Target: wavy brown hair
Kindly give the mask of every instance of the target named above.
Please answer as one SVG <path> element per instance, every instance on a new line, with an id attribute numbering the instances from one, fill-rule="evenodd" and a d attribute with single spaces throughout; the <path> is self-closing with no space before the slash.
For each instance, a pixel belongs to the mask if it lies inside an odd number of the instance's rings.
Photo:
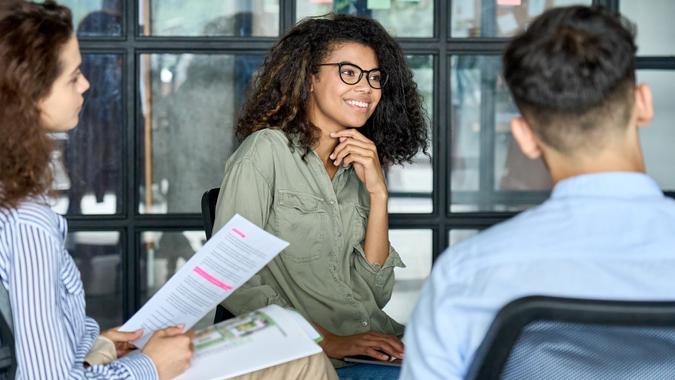
<path id="1" fill-rule="evenodd" d="M 290 139 L 303 147 L 305 156 L 317 140 L 320 130 L 309 121 L 306 107 L 310 93 L 311 77 L 319 72 L 319 65 L 337 44 L 344 42 L 355 42 L 368 46 L 374 50 L 381 70 L 387 73 L 388 79 L 382 90 L 382 97 L 374 113 L 359 131 L 375 143 L 382 163 L 386 165 L 410 161 L 419 150 L 426 151 L 428 144 L 426 120 L 421 98 L 417 91 L 417 86 L 400 47 L 377 21 L 350 15 L 330 14 L 324 17 L 304 19 L 279 40 L 267 56 L 248 96 L 237 124 L 237 136 L 242 139 L 256 131 L 272 127 L 280 128 Z"/>
<path id="2" fill-rule="evenodd" d="M 49 193 L 52 177 L 50 162 L 50 154 L 54 145 L 42 125 L 38 102 L 48 96 L 54 82 L 61 73 L 60 52 L 73 33 L 72 18 L 70 10 L 51 1 L 41 4 L 17 0 L 2 0 L 0 7 L 0 137 L 0 208 L 14 208 L 24 198 Z"/>

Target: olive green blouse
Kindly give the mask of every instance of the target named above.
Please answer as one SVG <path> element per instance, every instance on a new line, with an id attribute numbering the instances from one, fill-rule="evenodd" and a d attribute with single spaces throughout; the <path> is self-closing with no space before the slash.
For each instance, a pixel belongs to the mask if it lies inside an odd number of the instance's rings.
<path id="1" fill-rule="evenodd" d="M 372 264 L 367 261 L 363 248 L 369 208 L 369 195 L 351 167 L 340 167 L 331 181 L 320 158 L 312 151 L 302 160 L 303 150 L 296 145 L 289 147 L 289 141 L 283 132 L 277 129 L 265 129 L 250 135 L 227 161 L 217 206 L 214 231 L 220 229 L 236 212 L 269 232 L 287 241 L 291 244 L 222 304 L 236 315 L 274 303 L 286 307 L 292 307 L 309 319 L 337 335 L 351 335 L 364 332 L 375 331 L 398 336 L 402 335 L 404 327 L 388 316 L 382 309 L 390 299 L 394 283 L 394 267 L 405 267 L 398 253 L 390 246 L 389 255 L 383 265 Z"/>

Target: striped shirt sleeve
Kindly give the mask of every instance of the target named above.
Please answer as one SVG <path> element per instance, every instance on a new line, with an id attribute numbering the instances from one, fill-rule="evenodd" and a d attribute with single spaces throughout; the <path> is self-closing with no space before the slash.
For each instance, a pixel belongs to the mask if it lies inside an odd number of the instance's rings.
<path id="1" fill-rule="evenodd" d="M 148 357 L 140 353 L 133 354 L 106 365 L 86 368 L 76 357 L 78 338 L 68 333 L 66 317 L 84 319 L 84 313 L 62 311 L 60 291 L 64 281 L 79 281 L 79 277 L 75 278 L 62 279 L 60 273 L 60 262 L 64 244 L 48 229 L 31 223 L 18 223 L 15 227 L 11 250 L 12 254 L 9 273 L 9 293 L 13 317 L 17 365 L 17 378 L 22 379 L 154 379 L 158 377 L 155 367 Z M 70 321 L 78 324 L 85 321 Z"/>

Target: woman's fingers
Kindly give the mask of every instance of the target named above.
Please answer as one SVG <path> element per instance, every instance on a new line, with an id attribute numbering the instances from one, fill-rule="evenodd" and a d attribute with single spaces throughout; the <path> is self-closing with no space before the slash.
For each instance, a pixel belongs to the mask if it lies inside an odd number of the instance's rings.
<path id="1" fill-rule="evenodd" d="M 368 143 L 372 143 L 372 141 L 367 138 L 362 134 L 355 129 L 346 129 L 344 130 L 330 133 L 330 136 L 334 138 L 346 137 L 351 138 Z"/>
<path id="2" fill-rule="evenodd" d="M 376 148 L 374 144 L 356 140 L 350 138 L 343 141 L 336 146 L 334 150 L 329 157 L 335 161 L 340 154 L 340 153 L 349 147 L 352 146 L 358 147 L 363 149 L 372 151 L 376 154 Z"/>
<path id="3" fill-rule="evenodd" d="M 390 355 L 388 355 L 377 350 L 373 348 L 367 348 L 364 353 L 366 355 L 380 360 L 387 361 L 389 360 Z"/>
<path id="4" fill-rule="evenodd" d="M 360 156 L 372 160 L 376 159 L 376 154 L 370 150 L 366 149 L 356 146 L 350 145 L 342 150 L 336 156 L 334 161 L 334 165 L 338 166 L 342 163 L 349 164 L 345 159 L 349 156 Z"/>
<path id="5" fill-rule="evenodd" d="M 334 165 L 339 165 L 342 158 L 346 155 L 345 151 L 349 149 L 350 147 L 354 147 L 369 151 L 373 153 L 373 156 L 377 156 L 377 149 L 373 143 L 368 143 L 361 141 L 359 141 L 349 138 L 337 145 L 331 154 L 330 157 L 334 162 L 338 162 Z"/>
<path id="6" fill-rule="evenodd" d="M 118 330 L 118 328 L 114 328 L 106 331 L 101 334 L 103 336 L 109 339 L 114 342 L 127 342 L 135 340 L 140 338 L 143 334 L 143 330 L 138 330 L 131 332 L 123 332 Z"/>
<path id="7" fill-rule="evenodd" d="M 389 355 L 397 358 L 402 359 L 403 353 L 403 346 L 399 339 L 391 336 L 383 335 L 378 336 L 373 336 L 370 338 L 372 343 L 371 347 L 375 347 L 379 350 Z"/>

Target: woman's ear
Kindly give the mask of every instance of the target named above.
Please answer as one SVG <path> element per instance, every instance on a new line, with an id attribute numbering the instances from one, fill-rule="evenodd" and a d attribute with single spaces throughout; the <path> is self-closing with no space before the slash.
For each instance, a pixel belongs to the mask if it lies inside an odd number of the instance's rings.
<path id="1" fill-rule="evenodd" d="M 641 84 L 636 87 L 635 94 L 635 101 L 636 121 L 638 127 L 645 127 L 652 121 L 654 114 L 652 95 L 649 85 L 645 84 Z"/>
<path id="2" fill-rule="evenodd" d="M 511 123 L 511 129 L 512 135 L 516 141 L 520 149 L 525 156 L 531 159 L 538 159 L 543 154 L 537 138 L 527 122 L 522 116 L 512 118 Z"/>
<path id="3" fill-rule="evenodd" d="M 319 80 L 318 79 L 318 75 L 310 74 L 309 77 L 310 86 L 309 91 L 310 93 L 314 92 L 314 87 L 315 81 Z"/>

